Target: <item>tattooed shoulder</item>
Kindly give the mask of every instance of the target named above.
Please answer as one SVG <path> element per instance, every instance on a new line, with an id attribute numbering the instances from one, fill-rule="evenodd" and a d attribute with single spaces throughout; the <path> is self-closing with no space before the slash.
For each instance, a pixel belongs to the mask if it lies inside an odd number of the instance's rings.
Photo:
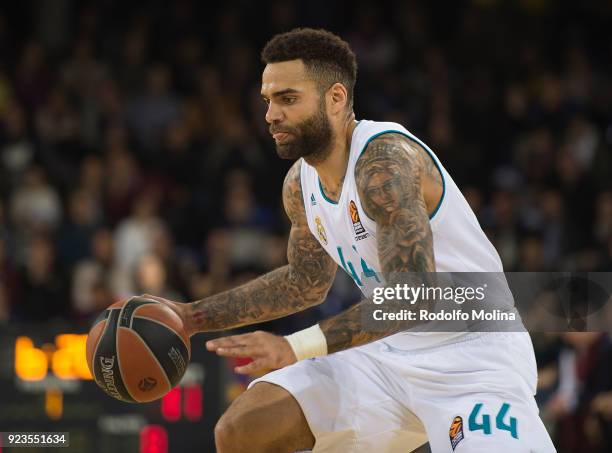
<path id="1" fill-rule="evenodd" d="M 422 161 L 420 160 L 418 150 L 410 144 L 406 138 L 393 134 L 385 134 L 371 141 L 356 163 L 355 172 L 355 177 L 363 207 L 368 215 L 378 222 L 389 220 L 390 215 L 399 210 L 403 204 L 411 201 L 407 198 L 420 191 Z"/>
<path id="2" fill-rule="evenodd" d="M 378 227 L 377 236 L 378 250 L 381 267 L 385 275 L 396 272 L 435 270 L 432 237 L 427 209 L 422 190 L 422 180 L 427 177 L 427 168 L 423 156 L 425 151 L 403 136 L 396 134 L 385 134 L 372 141 L 358 161 L 355 170 L 355 177 L 362 205 L 368 215 L 376 221 Z"/>
<path id="3" fill-rule="evenodd" d="M 425 149 L 415 142 L 400 134 L 390 133 L 379 136 L 370 142 L 362 155 L 357 162 L 355 170 L 355 177 L 362 201 L 363 206 L 369 216 L 375 220 L 382 215 L 397 211 L 399 199 L 392 189 L 397 189 L 401 178 L 405 196 L 410 193 L 416 196 L 421 189 L 421 183 L 425 182 L 441 190 L 443 186 L 442 176 L 433 159 Z"/>

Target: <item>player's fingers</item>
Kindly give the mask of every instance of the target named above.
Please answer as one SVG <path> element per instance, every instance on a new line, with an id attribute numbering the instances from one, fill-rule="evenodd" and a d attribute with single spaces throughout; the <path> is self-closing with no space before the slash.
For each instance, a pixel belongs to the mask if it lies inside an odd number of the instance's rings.
<path id="1" fill-rule="evenodd" d="M 220 356 L 229 357 L 251 357 L 259 355 L 259 348 L 247 345 L 235 345 L 237 346 L 225 347 L 221 347 L 216 349 L 216 354 Z"/>
<path id="2" fill-rule="evenodd" d="M 271 368 L 265 363 L 267 362 L 263 359 L 259 359 L 251 362 L 245 365 L 241 366 L 235 367 L 234 371 L 238 374 L 253 374 L 259 371 Z"/>
<path id="3" fill-rule="evenodd" d="M 233 346 L 237 346 L 240 344 L 234 338 L 230 336 L 231 337 L 225 337 L 212 340 L 206 342 L 206 348 L 210 351 L 215 351 L 219 348 L 228 348 Z"/>
<path id="4" fill-rule="evenodd" d="M 229 347 L 248 344 L 252 343 L 253 338 L 252 334 L 243 334 L 239 335 L 236 335 L 218 338 L 213 340 L 206 341 L 206 348 L 210 351 L 214 351 L 219 348 Z"/>

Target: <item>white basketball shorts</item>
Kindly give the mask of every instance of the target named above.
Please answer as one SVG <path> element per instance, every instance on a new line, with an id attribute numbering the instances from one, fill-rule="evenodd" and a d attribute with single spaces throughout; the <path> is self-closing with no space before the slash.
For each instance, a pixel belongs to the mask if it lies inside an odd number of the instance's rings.
<path id="1" fill-rule="evenodd" d="M 301 407 L 316 441 L 313 452 L 318 453 L 409 453 L 429 440 L 432 453 L 474 453 L 479 452 L 546 453 L 556 451 L 538 414 L 538 408 L 534 399 L 537 377 L 536 363 L 530 337 L 525 333 L 473 333 L 453 344 L 418 350 L 401 349 L 401 334 L 366 345 L 318 358 L 306 360 L 268 374 L 250 383 L 267 382 L 281 386 L 295 398 Z"/>

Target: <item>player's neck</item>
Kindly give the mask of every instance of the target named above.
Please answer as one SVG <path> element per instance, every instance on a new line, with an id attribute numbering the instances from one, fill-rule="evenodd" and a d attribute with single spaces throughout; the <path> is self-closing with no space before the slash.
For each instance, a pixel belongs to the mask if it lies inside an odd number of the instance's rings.
<path id="1" fill-rule="evenodd" d="M 340 195 L 348 163 L 351 143 L 352 138 L 352 134 L 357 124 L 354 113 L 351 113 L 344 124 L 339 134 L 337 134 L 332 145 L 332 150 L 326 159 L 322 162 L 315 164 L 314 166 L 327 195 L 334 199 Z"/>

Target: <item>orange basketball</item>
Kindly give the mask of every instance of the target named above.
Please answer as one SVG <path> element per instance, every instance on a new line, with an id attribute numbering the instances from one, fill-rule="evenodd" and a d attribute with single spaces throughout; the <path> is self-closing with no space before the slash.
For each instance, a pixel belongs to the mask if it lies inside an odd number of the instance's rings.
<path id="1" fill-rule="evenodd" d="M 109 395 L 126 402 L 149 402 L 162 397 L 179 383 L 185 372 L 190 359 L 190 341 L 179 316 L 169 307 L 157 301 L 140 297 L 134 297 L 113 304 L 98 316 L 89 332 L 86 345 L 86 355 L 89 368 L 97 384 Z"/>

